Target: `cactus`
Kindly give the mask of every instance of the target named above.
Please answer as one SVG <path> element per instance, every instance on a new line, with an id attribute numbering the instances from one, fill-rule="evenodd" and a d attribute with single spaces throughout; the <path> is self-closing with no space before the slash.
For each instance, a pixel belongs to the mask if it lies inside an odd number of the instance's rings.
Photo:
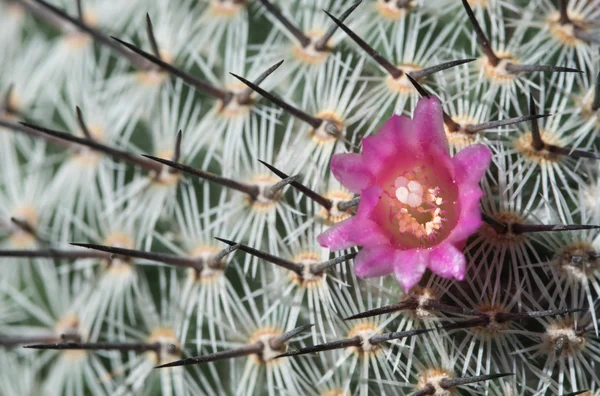
<path id="1" fill-rule="evenodd" d="M 600 166 L 600 0 L 410 0 L 0 0 L 0 393 L 4 395 L 380 395 L 600 395 Z M 381 214 L 394 209 L 394 221 Z"/>

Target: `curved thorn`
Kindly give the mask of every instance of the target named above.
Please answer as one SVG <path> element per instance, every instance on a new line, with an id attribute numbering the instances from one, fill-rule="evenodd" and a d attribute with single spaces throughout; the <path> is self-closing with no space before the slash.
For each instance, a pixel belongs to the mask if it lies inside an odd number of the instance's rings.
<path id="1" fill-rule="evenodd" d="M 181 154 L 182 131 L 181 129 L 177 132 L 175 141 L 174 152 L 172 158 L 173 163 L 174 162 L 178 162 L 180 158 Z"/>
<path id="2" fill-rule="evenodd" d="M 269 0 L 259 0 L 267 10 L 270 13 L 297 39 L 299 41 L 303 48 L 307 47 L 311 43 L 311 39 L 308 37 L 297 27 L 288 19 L 282 14 L 280 10 L 275 7 Z"/>
<path id="3" fill-rule="evenodd" d="M 252 344 L 231 350 L 223 351 L 205 355 L 184 359 L 157 366 L 154 368 L 164 368 L 180 366 L 199 364 L 217 361 L 227 359 L 245 356 L 260 353 L 263 348 L 262 344 Z"/>
<path id="4" fill-rule="evenodd" d="M 431 95 L 425 89 L 425 88 L 420 85 L 410 74 L 406 74 L 407 78 L 421 96 L 427 98 L 431 97 Z"/>
<path id="5" fill-rule="evenodd" d="M 154 343 L 150 344 L 146 343 L 115 343 L 107 342 L 89 343 L 67 342 L 62 342 L 64 343 L 27 345 L 23 347 L 28 349 L 49 350 L 89 350 L 93 351 L 98 350 L 113 350 L 125 352 L 131 351 L 138 352 L 142 352 L 153 351 L 158 353 L 161 347 L 160 343 Z"/>
<path id="6" fill-rule="evenodd" d="M 157 172 L 162 168 L 151 162 L 133 155 L 128 152 L 88 139 L 75 136 L 70 134 L 22 122 L 18 123 L 26 127 L 58 139 L 85 146 L 112 157 L 140 167 L 146 170 Z"/>
<path id="7" fill-rule="evenodd" d="M 456 314 L 468 316 L 475 316 L 479 317 L 487 315 L 486 314 L 478 311 L 466 308 L 461 307 L 457 307 L 446 304 L 433 300 L 429 300 L 422 305 L 429 310 L 439 311 L 439 312 Z"/>
<path id="8" fill-rule="evenodd" d="M 321 263 L 309 266 L 309 270 L 313 275 L 317 275 L 322 273 L 328 269 L 341 263 L 353 259 L 359 252 L 353 252 L 348 254 L 334 258 Z"/>
<path id="9" fill-rule="evenodd" d="M 222 250 L 211 258 L 211 262 L 216 263 L 220 262 L 223 259 L 228 255 L 233 252 L 239 249 L 241 245 L 241 244 L 237 243 L 239 244 L 232 245 Z"/>
<path id="10" fill-rule="evenodd" d="M 406 331 L 398 332 L 393 332 L 375 335 L 369 338 L 369 342 L 374 343 L 378 343 L 410 337 L 427 333 L 437 330 L 435 327 L 430 329 L 414 329 Z"/>
<path id="11" fill-rule="evenodd" d="M 590 392 L 590 390 L 580 390 L 582 391 L 577 391 L 566 394 L 563 394 L 563 396 L 575 396 L 583 394 L 587 392 Z"/>
<path id="12" fill-rule="evenodd" d="M 487 381 L 491 380 L 516 375 L 513 373 L 503 373 L 501 374 L 496 374 L 482 375 L 473 377 L 453 378 L 444 378 L 439 381 L 439 383 L 442 388 L 447 390 L 454 387 L 470 384 L 474 383 Z"/>
<path id="13" fill-rule="evenodd" d="M 290 176 L 284 179 L 273 185 L 266 191 L 264 195 L 267 197 L 272 198 L 282 189 L 286 186 L 292 183 L 297 181 L 300 177 L 301 175 L 297 174 L 299 175 L 296 175 Z"/>
<path id="14" fill-rule="evenodd" d="M 124 257 L 145 259 L 170 265 L 178 267 L 199 269 L 202 266 L 198 259 L 184 257 L 168 254 L 151 252 L 117 247 L 83 243 L 70 243 L 70 245 L 81 247 L 94 250 L 106 252 L 112 255 L 125 256 Z"/>
<path id="15" fill-rule="evenodd" d="M 531 130 L 532 136 L 532 147 L 537 151 L 541 150 L 546 146 L 541 137 L 538 121 L 537 123 L 537 118 L 532 118 L 531 120 L 532 132 Z M 533 116 L 537 115 L 536 105 L 531 92 L 529 96 L 529 101 L 530 115 Z"/>
<path id="16" fill-rule="evenodd" d="M 281 348 L 290 340 L 299 334 L 300 334 L 313 327 L 315 325 L 309 323 L 296 328 L 289 331 L 271 342 L 271 348 L 277 350 Z"/>
<path id="17" fill-rule="evenodd" d="M 131 44 L 121 40 L 113 36 L 110 36 L 111 38 L 135 53 L 141 56 L 167 72 L 179 78 L 200 92 L 207 94 L 212 97 L 225 102 L 231 95 L 231 94 L 218 88 L 214 87 L 207 83 L 156 57 Z"/>
<path id="18" fill-rule="evenodd" d="M 148 13 L 146 13 L 146 30 L 147 36 L 149 40 L 151 48 L 153 52 L 156 57 L 157 58 L 162 60 L 159 47 L 154 34 L 153 30 L 153 26 L 150 17 Z"/>
<path id="19" fill-rule="evenodd" d="M 45 258 L 60 259 L 73 260 L 90 258 L 99 259 L 110 259 L 110 255 L 99 252 L 76 250 L 52 249 L 47 249 L 27 250 L 22 249 L 18 250 L 0 250 L 0 257 L 27 258 Z"/>
<path id="20" fill-rule="evenodd" d="M 433 395 L 437 392 L 433 385 L 429 384 L 426 384 L 422 389 L 416 392 L 410 394 L 409 396 L 428 396 Z"/>
<path id="21" fill-rule="evenodd" d="M 558 22 L 562 25 L 571 23 L 571 21 L 568 14 L 568 0 L 558 0 L 558 8 L 560 17 L 559 18 Z"/>
<path id="22" fill-rule="evenodd" d="M 483 221 L 491 227 L 498 234 L 503 234 L 509 231 L 509 229 L 508 225 L 500 222 L 495 219 L 491 216 L 484 212 L 481 212 L 481 214 Z"/>
<path id="23" fill-rule="evenodd" d="M 322 124 L 323 120 L 319 118 L 312 116 L 297 108 L 285 102 L 281 99 L 272 94 L 240 76 L 233 73 L 229 73 L 233 76 L 242 82 L 268 100 L 293 116 L 307 123 L 311 126 L 316 129 Z"/>
<path id="24" fill-rule="evenodd" d="M 80 19 L 72 17 L 62 10 L 43 0 L 34 0 L 34 2 L 49 11 L 61 20 L 65 20 L 89 35 L 97 42 L 108 47 L 126 58 L 135 66 L 140 69 L 146 69 L 146 63 L 142 59 L 127 52 L 113 42 L 105 35 L 96 29 L 89 26 Z"/>
<path id="25" fill-rule="evenodd" d="M 282 60 L 277 63 L 269 68 L 255 79 L 254 83 L 257 87 L 271 74 L 280 67 L 284 60 Z M 245 105 L 250 104 L 251 100 L 251 96 L 254 91 L 251 87 L 246 87 L 242 93 L 238 94 L 238 103 Z"/>
<path id="26" fill-rule="evenodd" d="M 542 311 L 526 312 L 521 313 L 499 312 L 495 314 L 495 320 L 500 323 L 524 319 L 537 318 L 542 318 L 550 316 L 561 316 L 577 312 L 584 312 L 588 310 L 585 308 L 577 308 L 573 309 L 551 310 Z"/>
<path id="27" fill-rule="evenodd" d="M 418 308 L 418 302 L 413 299 L 415 298 L 409 298 L 407 300 L 381 307 L 380 307 L 363 312 L 343 319 L 345 321 L 350 320 L 361 319 L 395 312 L 405 310 L 410 310 Z"/>
<path id="28" fill-rule="evenodd" d="M 340 340 L 308 347 L 286 352 L 286 353 L 278 355 L 274 359 L 293 356 L 297 356 L 306 354 L 315 353 L 326 351 L 351 347 L 359 347 L 361 344 L 361 340 L 359 336 L 351 338 Z"/>
<path id="29" fill-rule="evenodd" d="M 551 225 L 524 224 L 516 223 L 511 225 L 511 231 L 516 234 L 523 233 L 545 232 L 564 231 L 589 230 L 596 229 L 600 229 L 600 225 L 560 225 L 562 224 Z"/>
<path id="30" fill-rule="evenodd" d="M 593 111 L 597 111 L 600 107 L 600 71 L 596 77 L 596 81 L 594 93 L 594 98 L 591 107 Z"/>
<path id="31" fill-rule="evenodd" d="M 482 314 L 482 315 L 474 318 L 462 321 L 446 324 L 438 327 L 446 331 L 460 329 L 475 327 L 482 327 L 488 325 L 490 321 L 490 317 L 486 314 Z"/>
<path id="32" fill-rule="evenodd" d="M 477 58 L 470 58 L 468 59 L 456 60 L 447 62 L 437 65 L 420 70 L 407 73 L 414 79 L 417 80 L 447 69 L 475 61 Z"/>
<path id="33" fill-rule="evenodd" d="M 272 263 L 276 265 L 294 272 L 300 276 L 302 275 L 304 267 L 303 265 L 281 258 L 248 246 L 244 244 L 240 244 L 236 242 L 217 237 L 214 238 L 218 240 L 227 244 L 231 246 L 235 245 L 239 245 L 238 249 L 247 253 L 251 255 Z"/>
<path id="34" fill-rule="evenodd" d="M 198 169 L 176 162 L 152 156 L 148 155 L 144 155 L 142 156 L 188 174 L 190 174 L 215 183 L 227 188 L 230 188 L 249 195 L 253 200 L 258 196 L 258 187 L 245 184 L 229 179 L 223 177 L 210 172 L 205 171 Z"/>
<path id="35" fill-rule="evenodd" d="M 76 106 L 76 110 L 77 118 L 78 123 L 82 132 L 87 139 L 93 141 L 94 139 L 86 123 L 81 110 L 79 106 Z"/>
<path id="36" fill-rule="evenodd" d="M 337 24 L 334 24 L 326 31 L 324 35 L 315 42 L 314 47 L 317 51 L 325 51 L 329 49 L 327 44 L 334 34 L 339 27 Z M 359 0 L 348 8 L 347 10 L 342 13 L 339 18 L 339 22 L 344 22 L 349 16 L 362 2 L 362 0 Z"/>
<path id="37" fill-rule="evenodd" d="M 59 341 L 59 337 L 53 335 L 31 336 L 20 336 L 0 335 L 0 347 L 4 347 L 8 348 L 22 345 L 26 344 L 39 343 L 48 343 L 55 342 Z"/>
<path id="38" fill-rule="evenodd" d="M 527 65 L 523 64 L 507 63 L 506 66 L 506 70 L 514 74 L 525 72 L 552 72 L 575 73 L 584 73 L 583 71 L 573 68 L 556 66 L 552 65 Z"/>
<path id="39" fill-rule="evenodd" d="M 84 14 L 83 12 L 82 1 L 80 0 L 76 0 L 76 6 L 78 18 L 83 21 Z"/>
<path id="40" fill-rule="evenodd" d="M 596 32 L 588 32 L 584 30 L 578 26 L 574 25 L 574 36 L 580 40 L 584 41 L 588 43 L 596 44 L 600 44 L 600 35 Z"/>
<path id="41" fill-rule="evenodd" d="M 30 137 L 35 138 L 40 138 L 53 143 L 60 146 L 64 148 L 72 148 L 72 145 L 65 141 L 43 133 L 41 133 L 36 130 L 26 127 L 20 124 L 0 119 L 0 127 L 6 128 L 16 132 L 22 133 Z"/>
<path id="42" fill-rule="evenodd" d="M 332 15 L 328 12 L 324 11 L 335 23 L 339 27 L 358 45 L 383 68 L 395 79 L 400 77 L 405 73 L 398 68 L 386 59 L 373 48 L 369 45 L 361 38 L 339 20 Z"/>
<path id="43" fill-rule="evenodd" d="M 339 202 L 337 206 L 338 210 L 344 212 L 353 207 L 358 206 L 358 205 L 360 201 L 360 197 L 356 197 L 351 200 L 347 201 L 343 201 Z"/>
<path id="44" fill-rule="evenodd" d="M 463 6 L 467 14 L 469 20 L 474 29 L 480 45 L 490 64 L 495 67 L 499 64 L 500 60 L 496 55 L 491 46 L 488 39 L 485 34 L 483 30 L 477 20 L 467 0 L 462 0 Z"/>
<path id="45" fill-rule="evenodd" d="M 547 144 L 546 148 L 549 152 L 553 153 L 567 156 L 574 159 L 581 159 L 583 158 L 588 159 L 592 159 L 596 160 L 600 159 L 600 152 L 590 152 L 582 150 L 569 148 L 570 147 L 561 147 L 555 145 Z"/>
<path id="46" fill-rule="evenodd" d="M 328 211 L 333 207 L 332 201 L 319 194 L 297 181 L 295 181 L 290 183 L 290 185 L 315 202 L 323 207 Z M 290 177 L 285 173 L 281 171 L 273 166 L 261 160 L 257 160 L 260 162 L 279 177 L 283 179 Z"/>
<path id="47" fill-rule="evenodd" d="M 530 115 L 518 117 L 511 118 L 504 120 L 500 120 L 484 123 L 465 126 L 465 130 L 470 133 L 475 133 L 490 129 L 496 128 L 504 126 L 517 124 L 523 122 L 530 121 L 534 119 L 537 119 L 549 117 L 552 114 L 543 114 L 539 115 Z"/>

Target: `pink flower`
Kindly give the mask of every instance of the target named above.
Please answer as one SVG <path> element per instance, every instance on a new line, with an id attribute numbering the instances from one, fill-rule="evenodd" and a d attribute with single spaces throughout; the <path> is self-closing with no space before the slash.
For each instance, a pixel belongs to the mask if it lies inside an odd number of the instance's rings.
<path id="1" fill-rule="evenodd" d="M 331 167 L 333 174 L 345 187 L 361 196 L 356 215 L 332 227 L 318 237 L 319 244 L 334 250 L 344 249 L 357 245 L 363 246 L 356 258 L 356 275 L 362 278 L 380 276 L 393 273 L 406 292 L 419 282 L 427 268 L 439 276 L 463 280 L 466 270 L 466 260 L 461 250 L 469 236 L 478 230 L 482 222 L 478 203 L 483 194 L 478 184 L 489 166 L 492 152 L 483 145 L 473 145 L 450 157 L 443 124 L 443 113 L 439 100 L 432 97 L 419 99 L 413 119 L 402 116 L 393 116 L 376 135 L 363 139 L 363 150 L 361 154 L 338 154 L 333 157 Z"/>

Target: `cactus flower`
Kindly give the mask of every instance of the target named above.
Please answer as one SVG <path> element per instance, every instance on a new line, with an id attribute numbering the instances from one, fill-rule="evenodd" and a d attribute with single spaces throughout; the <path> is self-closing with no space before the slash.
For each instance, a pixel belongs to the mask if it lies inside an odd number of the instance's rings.
<path id="1" fill-rule="evenodd" d="M 319 244 L 334 250 L 343 249 L 358 245 L 362 247 L 355 261 L 355 273 L 362 278 L 380 276 L 393 273 L 406 292 L 419 282 L 427 268 L 439 276 L 463 280 L 466 270 L 466 262 L 462 249 L 468 237 L 478 230 L 482 222 L 479 206 L 479 201 L 483 194 L 479 184 L 491 161 L 491 151 L 484 145 L 471 145 L 451 158 L 444 131 L 442 106 L 436 97 L 420 98 L 412 118 L 394 115 L 377 134 L 363 139 L 363 153 L 338 154 L 333 157 L 331 167 L 333 175 L 347 188 L 361 197 L 356 215 L 330 228 L 318 237 Z"/>

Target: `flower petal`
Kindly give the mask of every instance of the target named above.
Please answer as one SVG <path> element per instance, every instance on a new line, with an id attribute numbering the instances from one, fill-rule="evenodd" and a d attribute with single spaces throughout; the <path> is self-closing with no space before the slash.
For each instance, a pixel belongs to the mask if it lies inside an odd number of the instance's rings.
<path id="1" fill-rule="evenodd" d="M 359 204 L 357 210 L 357 217 L 364 218 L 371 218 L 371 214 L 375 207 L 378 203 L 381 197 L 382 191 L 381 187 L 374 185 L 363 190 L 361 195 Z"/>
<path id="2" fill-rule="evenodd" d="M 425 150 L 430 147 L 435 147 L 440 153 L 448 153 L 448 145 L 445 133 L 443 119 L 443 110 L 438 97 L 432 97 L 428 98 L 420 98 L 415 109 L 413 118 L 414 130 L 422 150 Z"/>
<path id="3" fill-rule="evenodd" d="M 452 159 L 452 163 L 454 167 L 456 180 L 459 184 L 466 183 L 478 184 L 488 168 L 491 162 L 491 158 L 492 154 L 489 148 L 482 144 L 476 144 L 468 147 L 456 154 Z"/>
<path id="4" fill-rule="evenodd" d="M 455 245 L 459 245 L 463 243 L 482 226 L 482 222 L 481 211 L 479 205 L 479 201 L 483 194 L 482 190 L 477 185 L 462 184 L 459 188 L 460 216 L 457 223 L 445 241 Z"/>
<path id="5" fill-rule="evenodd" d="M 380 137 L 385 141 L 394 144 L 398 149 L 407 148 L 415 148 L 418 144 L 414 130 L 414 124 L 412 119 L 405 116 L 393 115 L 382 127 L 375 136 Z"/>
<path id="6" fill-rule="evenodd" d="M 353 246 L 359 245 L 367 247 L 376 246 L 389 243 L 389 237 L 383 232 L 378 224 L 368 219 L 362 219 L 355 216 L 339 223 L 331 227 L 317 237 L 317 241 L 321 246 L 326 247 L 332 250 L 339 250 L 346 249 Z"/>
<path id="7" fill-rule="evenodd" d="M 361 155 L 353 153 L 345 153 L 343 154 L 337 154 L 332 157 L 331 166 L 331 170 L 337 180 L 349 190 L 354 193 L 359 193 L 371 183 L 373 178 L 370 172 L 363 162 Z"/>
<path id="8" fill-rule="evenodd" d="M 403 251 L 397 249 L 394 259 L 394 271 L 398 281 L 406 292 L 419 282 L 425 271 L 429 262 L 429 251 L 424 249 L 412 249 Z"/>
<path id="9" fill-rule="evenodd" d="M 458 249 L 450 243 L 443 243 L 431 251 L 429 266 L 430 270 L 437 275 L 446 278 L 454 278 L 463 281 L 466 270 L 466 260 L 464 254 Z"/>
<path id="10" fill-rule="evenodd" d="M 394 271 L 394 256 L 396 251 L 391 245 L 383 245 L 372 248 L 363 248 L 358 254 L 355 259 L 355 274 L 360 278 L 366 278 L 380 276 L 389 274 Z"/>
<path id="11" fill-rule="evenodd" d="M 372 174 L 376 175 L 381 172 L 384 168 L 392 162 L 397 155 L 398 149 L 391 140 L 383 138 L 378 135 L 374 136 L 370 136 L 362 139 L 362 150 L 363 162 Z"/>

